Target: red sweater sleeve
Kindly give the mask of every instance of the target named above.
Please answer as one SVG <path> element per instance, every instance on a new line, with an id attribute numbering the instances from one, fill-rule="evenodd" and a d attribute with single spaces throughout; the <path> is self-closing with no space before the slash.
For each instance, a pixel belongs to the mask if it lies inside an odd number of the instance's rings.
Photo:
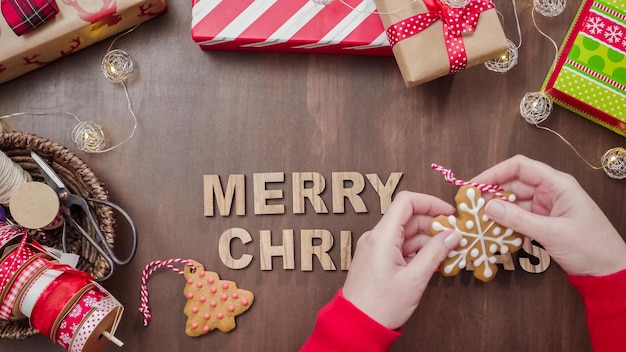
<path id="1" fill-rule="evenodd" d="M 343 297 L 341 289 L 333 299 L 333 300 L 319 311 L 314 329 L 312 334 L 299 352 L 352 351 L 388 351 L 394 341 L 401 335 L 400 331 L 390 330 L 372 319 Z"/>
<path id="2" fill-rule="evenodd" d="M 623 350 L 626 345 L 626 270 L 621 271 L 610 275 L 600 277 L 582 276 L 569 276 L 568 279 L 577 289 L 582 296 L 585 302 L 587 317 L 587 323 L 593 350 L 596 352 L 613 351 Z"/>

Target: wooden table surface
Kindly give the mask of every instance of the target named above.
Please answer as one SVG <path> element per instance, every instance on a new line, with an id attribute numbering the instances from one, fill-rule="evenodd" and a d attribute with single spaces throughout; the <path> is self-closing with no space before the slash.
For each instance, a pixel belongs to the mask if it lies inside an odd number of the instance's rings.
<path id="1" fill-rule="evenodd" d="M 110 199 L 124 207 L 136 222 L 140 234 L 137 254 L 131 264 L 121 267 L 103 284 L 126 308 L 117 336 L 127 344 L 121 349 L 109 344 L 105 351 L 296 351 L 309 336 L 319 309 L 332 298 L 345 279 L 346 271 L 341 269 L 340 231 L 350 231 L 353 243 L 381 217 L 378 195 L 364 175 L 376 174 L 384 181 L 395 171 L 403 174 L 397 189 L 429 193 L 451 202 L 457 189 L 429 167 L 434 162 L 452 169 L 458 177 L 468 179 L 501 160 L 522 153 L 575 176 L 621 233 L 626 236 L 625 181 L 614 180 L 586 165 L 556 136 L 526 123 L 519 113 L 519 102 L 526 92 L 539 91 L 556 52 L 531 24 L 532 1 L 518 2 L 523 39 L 518 65 L 506 75 L 487 71 L 482 65 L 411 89 L 404 86 L 393 57 L 380 57 L 201 51 L 190 37 L 191 1 L 169 1 L 169 12 L 144 24 L 115 44 L 133 57 L 137 70 L 127 85 L 139 123 L 134 137 L 122 146 L 105 154 L 89 154 L 77 151 L 69 135 L 76 121 L 57 111 L 69 111 L 103 125 L 112 145 L 124 139 L 132 127 L 122 87 L 108 82 L 99 71 L 100 62 L 110 43 L 109 39 L 0 86 L 0 115 L 23 111 L 47 111 L 50 115 L 17 117 L 6 120 L 11 129 L 33 133 L 67 146 L 89 165 L 110 192 Z M 418 310 L 403 329 L 403 335 L 393 347 L 393 351 L 590 351 L 583 302 L 555 262 L 539 275 L 521 270 L 518 254 L 513 255 L 514 271 L 500 270 L 494 281 L 483 285 L 467 271 L 452 279 L 434 275 Z M 237 320 L 237 328 L 227 334 L 217 331 L 195 338 L 185 336 L 184 279 L 168 269 L 159 271 L 148 281 L 153 322 L 144 328 L 139 311 L 141 270 L 149 261 L 189 257 L 256 294 L 254 306 Z M 562 134 L 594 164 L 609 147 L 626 146 L 626 139 L 558 106 L 544 124 Z M 245 175 L 245 215 L 204 216 L 203 175 L 219 175 L 223 184 L 234 174 Z M 293 212 L 292 174 L 303 172 L 318 172 L 327 182 L 322 198 L 330 212 L 318 215 L 308 203 L 304 215 Z M 343 213 L 332 207 L 332 174 L 349 171 L 366 179 L 362 196 L 367 212 L 357 213 L 348 202 Z M 309 272 L 301 258 L 303 237 L 312 229 L 328 231 L 336 243 L 329 252 L 337 270 L 325 270 L 316 258 Z M 279 256 L 272 260 L 272 270 L 261 270 L 260 231 L 271 230 L 273 245 L 280 245 L 282 231 L 293 229 L 295 269 L 285 269 Z M 284 205 L 285 214 L 261 215 L 254 212 L 253 175 L 284 174 L 284 182 L 268 182 L 267 189 L 282 191 L 282 197 L 268 203 Z M 251 235 L 251 243 L 232 242 L 232 256 L 252 255 L 252 261 L 244 269 L 230 269 L 218 256 L 218 245 L 224 231 L 240 227 Z M 536 19 L 543 30 L 560 44 L 581 2 L 571 1 L 561 16 Z M 58 351 L 62 348 L 39 335 L 20 341 L 0 341 L 1 351 Z M 496 0 L 508 38 L 518 43 L 511 1 Z M 117 233 L 122 252 L 127 234 Z"/>

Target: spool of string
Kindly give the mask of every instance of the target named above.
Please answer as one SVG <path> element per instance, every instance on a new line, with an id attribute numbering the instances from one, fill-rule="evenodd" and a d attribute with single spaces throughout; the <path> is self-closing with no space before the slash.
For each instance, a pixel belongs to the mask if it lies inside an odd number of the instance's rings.
<path id="1" fill-rule="evenodd" d="M 100 67 L 103 74 L 111 83 L 122 85 L 124 90 L 127 108 L 132 118 L 133 125 L 130 134 L 122 141 L 110 147 L 106 148 L 106 142 L 105 133 L 101 125 L 93 121 L 84 121 L 78 118 L 76 114 L 69 112 L 64 113 L 75 118 L 78 123 L 71 131 L 73 141 L 78 149 L 84 152 L 93 153 L 102 153 L 110 151 L 119 147 L 133 137 L 137 127 L 137 118 L 132 106 L 132 102 L 125 82 L 131 76 L 134 71 L 134 64 L 130 56 L 124 51 L 120 49 L 113 49 L 113 44 L 120 38 L 135 30 L 140 25 L 137 25 L 116 37 L 109 46 L 102 60 Z M 20 112 L 1 116 L 0 119 L 26 115 L 51 115 L 54 113 L 38 112 Z"/>
<path id="2" fill-rule="evenodd" d="M 622 147 L 613 147 L 606 151 L 600 159 L 601 166 L 594 165 L 581 155 L 577 148 L 562 135 L 556 131 L 547 127 L 539 125 L 549 117 L 553 109 L 553 104 L 552 99 L 543 92 L 530 92 L 525 94 L 520 103 L 520 113 L 526 122 L 535 126 L 540 129 L 553 133 L 557 136 L 572 149 L 577 156 L 593 169 L 598 170 L 602 170 L 610 177 L 616 179 L 622 179 L 626 178 L 626 150 Z M 565 0 L 535 0 L 533 10 L 531 13 L 533 23 L 537 31 L 543 36 L 550 41 L 555 50 L 555 56 L 551 67 L 555 67 L 558 53 L 558 46 L 554 40 L 538 27 L 535 17 L 535 11 L 547 17 L 553 17 L 558 15 L 564 11 L 566 3 Z"/>
<path id="3" fill-rule="evenodd" d="M 0 204 L 8 204 L 13 191 L 23 184 L 33 179 L 28 172 L 27 172 L 20 166 L 11 160 L 4 152 L 0 152 Z"/>
<path id="4" fill-rule="evenodd" d="M 114 337 L 124 307 L 109 293 L 94 281 L 91 276 L 70 266 L 51 259 L 52 255 L 23 232 L 11 227 L 13 232 L 6 232 L 4 225 L 0 234 L 0 239 L 10 238 L 9 242 L 19 237 L 19 244 L 15 247 L 5 247 L 3 259 L 0 263 L 0 289 L 1 295 L 0 318 L 7 319 L 28 318 L 32 327 L 67 350 L 72 352 L 93 351 L 100 351 L 109 340 L 120 346 L 124 343 Z"/>

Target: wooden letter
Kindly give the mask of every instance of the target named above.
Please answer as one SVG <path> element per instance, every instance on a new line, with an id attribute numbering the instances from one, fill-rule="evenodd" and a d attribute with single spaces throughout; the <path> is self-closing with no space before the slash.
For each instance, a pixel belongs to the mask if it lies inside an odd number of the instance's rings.
<path id="1" fill-rule="evenodd" d="M 294 238 L 293 229 L 286 229 L 282 231 L 282 245 L 271 246 L 271 232 L 268 230 L 264 230 L 260 231 L 260 243 L 261 265 L 261 270 L 272 270 L 272 257 L 277 256 L 283 256 L 283 269 L 295 269 L 295 263 Z"/>
<path id="2" fill-rule="evenodd" d="M 293 204 L 293 214 L 301 214 L 305 213 L 305 198 L 307 198 L 317 214 L 324 213 L 328 213 L 328 210 L 320 195 L 325 189 L 325 178 L 320 173 L 314 172 L 301 172 L 292 174 Z M 312 187 L 308 188 L 305 187 L 307 182 L 312 182 Z"/>
<path id="3" fill-rule="evenodd" d="M 240 228 L 231 228 L 222 233 L 219 241 L 218 248 L 219 256 L 224 265 L 232 269 L 241 269 L 247 267 L 253 259 L 252 255 L 248 254 L 244 254 L 238 259 L 233 258 L 231 251 L 231 243 L 234 238 L 239 238 L 244 245 L 252 241 L 251 235 L 244 229 Z"/>
<path id="4" fill-rule="evenodd" d="M 395 173 L 391 173 L 387 180 L 387 181 L 384 185 L 377 174 L 366 174 L 366 176 L 373 187 L 379 196 L 381 213 L 383 215 L 390 204 L 392 200 L 392 196 L 402 176 L 402 173 L 397 172 Z"/>
<path id="5" fill-rule="evenodd" d="M 352 256 L 352 238 L 351 231 L 347 231 L 343 230 L 345 231 L 340 231 L 340 236 L 341 258 L 341 263 L 340 267 L 342 271 L 348 271 L 351 264 Z"/>
<path id="6" fill-rule="evenodd" d="M 253 175 L 254 191 L 254 204 L 255 214 L 259 215 L 272 214 L 285 214 L 285 208 L 284 204 L 276 204 L 270 205 L 266 202 L 271 199 L 283 199 L 283 191 L 279 189 L 277 190 L 266 190 L 266 183 L 280 183 L 284 182 L 284 173 L 276 172 L 274 173 L 256 173 Z"/>
<path id="7" fill-rule="evenodd" d="M 333 209 L 333 213 L 345 213 L 344 198 L 348 199 L 357 213 L 364 213 L 368 211 L 362 199 L 359 195 L 363 190 L 365 186 L 364 178 L 360 173 L 354 172 L 332 172 L 332 187 Z M 346 181 L 352 183 L 352 187 L 346 187 Z"/>
<path id="8" fill-rule="evenodd" d="M 313 271 L 313 256 L 317 256 L 324 270 L 337 270 L 330 256 L 327 252 L 333 247 L 333 236 L 328 230 L 319 230 L 301 230 L 301 271 Z M 314 245 L 314 239 L 318 239 L 322 242 L 318 245 Z"/>
<path id="9" fill-rule="evenodd" d="M 229 176 L 226 192 L 224 192 L 218 175 L 204 175 L 203 179 L 204 187 L 204 216 L 214 216 L 214 198 L 221 216 L 229 216 L 232 208 L 233 198 L 235 199 L 235 214 L 240 216 L 245 215 L 245 180 L 244 175 L 239 174 Z"/>
<path id="10" fill-rule="evenodd" d="M 546 271 L 550 264 L 551 259 L 547 251 L 535 243 L 529 238 L 525 237 L 522 246 L 522 250 L 531 256 L 533 259 L 526 257 L 519 257 L 519 262 L 522 269 L 527 272 L 532 273 L 541 273 Z M 532 261 L 538 262 L 537 264 L 533 264 Z"/>

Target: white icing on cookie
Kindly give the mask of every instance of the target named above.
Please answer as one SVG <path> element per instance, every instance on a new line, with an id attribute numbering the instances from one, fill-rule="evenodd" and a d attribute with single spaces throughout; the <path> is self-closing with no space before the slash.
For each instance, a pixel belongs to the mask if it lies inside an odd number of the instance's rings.
<path id="1" fill-rule="evenodd" d="M 494 276 L 495 272 L 492 268 L 496 261 L 495 252 L 508 253 L 510 245 L 515 250 L 521 246 L 523 240 L 513 230 L 501 227 L 481 212 L 487 201 L 481 197 L 474 188 L 468 187 L 465 191 L 466 200 L 456 205 L 459 211 L 470 215 L 470 219 L 457 223 L 457 218 L 451 215 L 446 218 L 447 224 L 443 221 L 433 221 L 431 225 L 432 230 L 436 232 L 447 230 L 457 230 L 463 237 L 458 247 L 450 252 L 442 271 L 450 275 L 457 267 L 461 269 L 465 268 L 469 259 L 477 270 L 482 270 L 484 277 L 489 279 Z M 508 199 L 515 199 L 514 195 Z"/>

